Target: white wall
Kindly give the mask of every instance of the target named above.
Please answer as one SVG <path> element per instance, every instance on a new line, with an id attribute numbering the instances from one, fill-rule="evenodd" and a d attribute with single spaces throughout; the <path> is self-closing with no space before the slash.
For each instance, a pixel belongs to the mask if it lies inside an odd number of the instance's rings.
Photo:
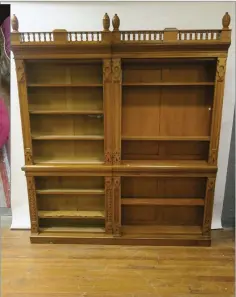
<path id="1" fill-rule="evenodd" d="M 112 18 L 115 13 L 119 15 L 121 22 L 120 29 L 126 30 L 139 29 L 163 29 L 166 27 L 175 27 L 179 29 L 201 29 L 210 28 L 214 29 L 222 27 L 221 20 L 225 12 L 228 11 L 232 18 L 231 28 L 234 28 L 235 14 L 235 4 L 231 2 L 138 2 L 97 2 L 47 3 L 7 2 L 12 4 L 11 9 L 12 14 L 16 14 L 19 20 L 19 31 L 49 31 L 63 28 L 69 31 L 90 30 L 102 30 L 102 18 L 106 11 Z M 24 164 L 23 148 L 17 87 L 14 63 L 12 59 L 11 93 L 11 110 L 12 130 L 11 134 L 12 142 L 11 148 L 12 156 L 12 170 L 11 174 L 12 178 L 12 211 L 13 217 L 12 228 L 30 228 L 27 194 L 25 178 L 21 168 Z M 234 59 L 235 55 L 235 32 L 231 35 L 233 39 L 229 54 L 227 65 L 226 81 L 220 144 L 219 159 L 219 168 L 216 186 L 214 212 L 212 228 L 220 228 L 221 224 L 220 220 L 221 216 L 223 201 L 231 133 L 233 118 L 233 113 L 235 97 L 235 63 Z"/>

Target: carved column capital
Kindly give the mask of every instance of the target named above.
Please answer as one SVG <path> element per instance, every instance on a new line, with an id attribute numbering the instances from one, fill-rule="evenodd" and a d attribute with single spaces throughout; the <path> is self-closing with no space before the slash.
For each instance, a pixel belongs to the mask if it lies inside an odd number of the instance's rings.
<path id="1" fill-rule="evenodd" d="M 17 79 L 18 83 L 25 83 L 25 72 L 24 61 L 22 60 L 15 60 L 16 67 Z"/>
<path id="2" fill-rule="evenodd" d="M 121 71 L 121 60 L 119 59 L 113 59 L 112 62 L 112 81 L 115 82 L 121 83 L 122 72 Z"/>
<path id="3" fill-rule="evenodd" d="M 112 155 L 112 161 L 114 165 L 119 164 L 121 160 L 121 157 L 120 152 L 114 152 Z"/>
<path id="4" fill-rule="evenodd" d="M 25 156 L 25 161 L 26 165 L 32 165 L 33 163 L 32 153 L 31 148 L 25 148 L 24 152 Z"/>
<path id="5" fill-rule="evenodd" d="M 219 82 L 223 82 L 225 77 L 226 65 L 227 58 L 218 58 L 217 63 L 217 69 L 216 74 L 218 83 Z"/>
<path id="6" fill-rule="evenodd" d="M 111 61 L 110 59 L 107 59 L 103 60 L 103 81 L 104 83 L 109 82 L 113 81 L 112 80 L 112 72 Z"/>

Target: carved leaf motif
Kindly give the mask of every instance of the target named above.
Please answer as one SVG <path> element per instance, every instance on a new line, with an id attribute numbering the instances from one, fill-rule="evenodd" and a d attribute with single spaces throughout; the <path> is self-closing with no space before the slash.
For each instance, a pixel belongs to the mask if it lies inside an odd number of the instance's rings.
<path id="1" fill-rule="evenodd" d="M 108 164 L 112 164 L 112 156 L 111 152 L 107 151 L 106 153 L 105 151 L 105 163 Z"/>
<path id="2" fill-rule="evenodd" d="M 114 152 L 113 155 L 112 160 L 113 158 L 113 164 L 119 164 L 121 160 L 120 152 Z"/>
<path id="3" fill-rule="evenodd" d="M 112 72 L 111 65 L 111 61 L 109 60 L 104 60 L 103 67 L 103 81 L 106 82 L 111 82 L 111 76 Z"/>
<path id="4" fill-rule="evenodd" d="M 32 165 L 33 164 L 32 159 L 32 153 L 30 148 L 26 148 L 25 151 L 25 161 L 26 165 Z"/>
<path id="5" fill-rule="evenodd" d="M 114 59 L 112 62 L 112 75 L 113 73 L 112 78 L 113 82 L 121 82 L 121 63 L 119 59 Z"/>
<path id="6" fill-rule="evenodd" d="M 226 62 L 226 58 L 219 58 L 217 61 L 217 81 L 220 82 L 224 81 L 225 74 Z"/>

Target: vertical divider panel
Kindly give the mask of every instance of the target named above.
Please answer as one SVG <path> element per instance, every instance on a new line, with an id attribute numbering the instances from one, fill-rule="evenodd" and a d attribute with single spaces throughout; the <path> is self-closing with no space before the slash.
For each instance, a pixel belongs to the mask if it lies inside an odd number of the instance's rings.
<path id="1" fill-rule="evenodd" d="M 218 153 L 219 141 L 221 124 L 222 110 L 224 93 L 225 75 L 226 67 L 226 63 L 227 57 L 217 58 L 217 65 L 215 83 L 213 111 L 212 121 L 211 134 L 211 139 L 209 153 L 209 157 L 208 162 L 213 165 L 217 165 Z"/>
<path id="2" fill-rule="evenodd" d="M 215 178 L 208 178 L 207 181 L 205 199 L 204 215 L 203 222 L 203 226 L 202 231 L 203 235 L 210 235 L 211 229 L 212 216 L 213 208 L 214 195 L 215 183 Z"/>
<path id="3" fill-rule="evenodd" d="M 113 118 L 114 123 L 113 136 L 113 148 L 112 161 L 113 165 L 120 164 L 121 158 L 121 119 L 122 97 L 122 74 L 121 63 L 121 59 L 112 59 L 112 87 L 113 93 L 112 91 L 113 108 L 114 114 L 113 112 L 114 120 Z"/>
<path id="4" fill-rule="evenodd" d="M 113 186 L 112 177 L 105 177 L 105 214 L 106 212 L 105 219 L 105 227 L 106 233 L 110 234 L 112 233 L 113 225 Z"/>
<path id="5" fill-rule="evenodd" d="M 116 236 L 120 236 L 121 234 L 121 177 L 113 177 L 113 217 L 113 235 Z"/>
<path id="6" fill-rule="evenodd" d="M 28 196 L 29 202 L 29 206 L 31 225 L 31 233 L 38 233 L 38 220 L 37 203 L 35 185 L 35 180 L 33 176 L 26 176 L 27 182 Z"/>
<path id="7" fill-rule="evenodd" d="M 112 164 L 112 141 L 113 121 L 112 117 L 113 111 L 112 113 L 113 106 L 112 93 L 112 72 L 111 59 L 104 59 L 103 62 L 103 101 L 104 123 L 104 142 L 105 164 Z"/>
<path id="8" fill-rule="evenodd" d="M 15 60 L 17 77 L 18 87 L 19 99 L 21 116 L 22 128 L 24 146 L 25 164 L 27 165 L 31 165 L 33 164 L 32 151 L 32 143 L 30 129 L 30 122 L 28 108 L 27 84 L 26 69 L 24 60 Z"/>

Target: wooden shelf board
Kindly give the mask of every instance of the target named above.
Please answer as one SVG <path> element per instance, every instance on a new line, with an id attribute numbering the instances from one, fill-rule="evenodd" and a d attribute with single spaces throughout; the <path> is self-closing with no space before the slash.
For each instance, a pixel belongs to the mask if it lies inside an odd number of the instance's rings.
<path id="1" fill-rule="evenodd" d="M 33 114 L 45 114 L 66 115 L 74 114 L 75 115 L 85 115 L 96 114 L 100 115 L 103 114 L 103 110 L 42 110 L 32 109 L 28 111 L 30 112 L 28 113 Z"/>
<path id="2" fill-rule="evenodd" d="M 123 82 L 122 86 L 212 86 L 216 83 L 212 82 L 149 82 L 151 83 L 143 82 L 133 82 L 127 83 L 129 82 Z"/>
<path id="3" fill-rule="evenodd" d="M 36 190 L 36 193 L 42 195 L 58 195 L 56 194 L 63 195 L 103 195 L 105 194 L 105 190 L 101 189 L 42 189 L 40 190 Z"/>
<path id="4" fill-rule="evenodd" d="M 156 226 L 150 225 L 135 225 L 137 226 L 132 225 L 128 225 L 126 226 L 122 226 L 122 233 L 127 234 L 142 234 L 144 237 L 144 234 L 150 235 L 151 234 L 161 234 L 165 235 L 166 234 L 185 235 L 189 234 L 194 235 L 198 235 L 202 234 L 202 230 L 200 226 L 170 226 L 154 225 Z"/>
<path id="5" fill-rule="evenodd" d="M 96 140 L 103 140 L 104 138 L 104 136 L 102 135 L 40 135 L 34 134 L 33 136 L 32 134 L 32 139 L 35 140 Z"/>
<path id="6" fill-rule="evenodd" d="M 122 198 L 121 200 L 121 204 L 124 205 L 163 205 L 182 206 L 182 205 L 189 206 L 203 206 L 204 204 L 204 199 L 200 198 Z"/>
<path id="7" fill-rule="evenodd" d="M 63 232 L 68 233 L 87 233 L 103 233 L 105 232 L 105 228 L 99 227 L 40 227 L 39 230 L 39 232 L 48 233 L 59 233 Z"/>
<path id="8" fill-rule="evenodd" d="M 85 164 L 89 165 L 93 164 L 96 165 L 100 165 L 104 164 L 104 162 L 103 160 L 94 158 L 95 159 L 82 160 L 78 160 L 74 159 L 70 160 L 71 159 L 66 159 L 66 156 L 65 159 L 56 159 L 38 158 L 34 159 L 34 164 L 40 165 L 57 164 L 65 165 L 66 164 L 74 165 Z"/>
<path id="9" fill-rule="evenodd" d="M 104 212 L 102 211 L 39 211 L 38 214 L 39 218 L 56 218 L 60 219 L 73 218 L 80 218 L 87 219 L 85 218 L 92 219 L 104 219 L 105 217 Z"/>
<path id="10" fill-rule="evenodd" d="M 121 163 L 121 165 L 132 166 L 145 166 L 164 167 L 179 167 L 183 166 L 200 167 L 204 166 L 204 167 L 208 166 L 208 162 L 207 161 L 199 160 L 122 160 Z"/>
<path id="11" fill-rule="evenodd" d="M 144 140 L 150 141 L 154 140 L 161 141 L 210 141 L 210 136 L 146 136 L 122 136 L 122 140 L 131 140 L 135 141 Z"/>
<path id="12" fill-rule="evenodd" d="M 83 83 L 85 84 L 79 83 L 68 84 L 58 83 L 28 83 L 28 87 L 59 87 L 103 87 L 103 84 L 101 83 Z"/>

